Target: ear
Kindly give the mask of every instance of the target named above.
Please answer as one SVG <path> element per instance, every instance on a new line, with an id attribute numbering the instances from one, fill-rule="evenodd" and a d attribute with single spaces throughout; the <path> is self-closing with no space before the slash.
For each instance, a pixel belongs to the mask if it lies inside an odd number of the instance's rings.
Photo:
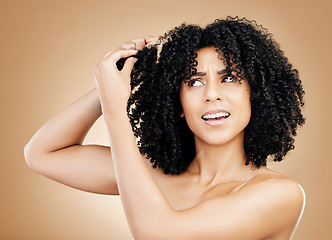
<path id="1" fill-rule="evenodd" d="M 180 118 L 184 117 L 184 113 L 183 111 L 180 115 Z"/>

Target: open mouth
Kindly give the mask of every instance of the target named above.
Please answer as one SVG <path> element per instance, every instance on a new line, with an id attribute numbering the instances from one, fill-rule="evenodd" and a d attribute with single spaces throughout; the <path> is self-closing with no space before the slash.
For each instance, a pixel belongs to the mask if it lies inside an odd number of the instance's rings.
<path id="1" fill-rule="evenodd" d="M 202 119 L 205 121 L 216 121 L 225 119 L 229 117 L 230 115 L 230 113 L 224 112 L 217 112 L 219 113 L 210 114 L 206 114 L 202 116 Z"/>

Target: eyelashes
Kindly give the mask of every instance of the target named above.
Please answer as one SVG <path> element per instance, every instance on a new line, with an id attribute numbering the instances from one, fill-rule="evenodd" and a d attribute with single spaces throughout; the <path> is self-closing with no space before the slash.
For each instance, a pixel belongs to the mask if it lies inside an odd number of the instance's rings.
<path id="1" fill-rule="evenodd" d="M 205 84 L 203 79 L 199 78 L 195 78 L 193 79 L 192 79 L 188 81 L 187 80 L 187 84 L 190 88 L 191 87 L 203 86 Z M 223 76 L 221 80 L 221 83 L 229 83 L 236 82 L 237 80 L 235 76 L 233 75 L 225 75 L 227 76 Z"/>
<path id="2" fill-rule="evenodd" d="M 187 83 L 188 86 L 190 87 L 194 87 L 203 85 L 203 82 L 199 79 L 191 79 L 193 80 L 189 80 Z"/>
<path id="3" fill-rule="evenodd" d="M 235 82 L 236 80 L 235 76 L 231 75 L 223 77 L 223 82 Z"/>

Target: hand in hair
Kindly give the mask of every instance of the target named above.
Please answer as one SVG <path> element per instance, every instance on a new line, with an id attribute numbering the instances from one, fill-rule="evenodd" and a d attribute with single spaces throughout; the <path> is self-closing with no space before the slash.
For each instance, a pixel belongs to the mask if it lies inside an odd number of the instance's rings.
<path id="1" fill-rule="evenodd" d="M 109 114 L 122 112 L 126 114 L 126 107 L 130 92 L 130 75 L 133 67 L 136 60 L 135 55 L 137 51 L 143 49 L 145 45 L 152 41 L 154 37 L 149 37 L 144 39 L 137 39 L 122 44 L 119 48 L 109 52 L 105 55 L 101 61 L 94 69 L 93 73 L 102 106 L 103 113 Z M 118 62 L 124 60 L 125 60 L 123 64 L 120 68 Z"/>

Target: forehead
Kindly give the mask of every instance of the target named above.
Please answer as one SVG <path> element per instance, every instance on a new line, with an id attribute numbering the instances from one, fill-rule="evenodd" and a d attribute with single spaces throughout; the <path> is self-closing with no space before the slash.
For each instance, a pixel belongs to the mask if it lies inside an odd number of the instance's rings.
<path id="1" fill-rule="evenodd" d="M 206 47 L 198 50 L 197 53 L 197 57 L 196 59 L 198 63 L 197 67 L 197 70 L 202 69 L 209 67 L 213 67 L 211 66 L 218 68 L 219 70 L 223 69 L 227 68 L 226 67 L 222 58 L 220 58 L 220 54 L 217 52 L 215 47 L 211 46 L 210 47 Z"/>

